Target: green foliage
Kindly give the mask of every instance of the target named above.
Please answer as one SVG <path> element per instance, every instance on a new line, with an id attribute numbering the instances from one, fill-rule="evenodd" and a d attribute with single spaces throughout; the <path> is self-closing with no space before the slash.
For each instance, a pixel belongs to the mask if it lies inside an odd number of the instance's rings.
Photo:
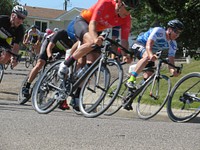
<path id="1" fill-rule="evenodd" d="M 185 27 L 184 31 L 180 36 L 177 41 L 180 46 L 182 47 L 186 47 L 189 49 L 197 49 L 200 45 L 200 36 L 198 27 L 200 23 L 200 4 L 199 0 L 175 0 L 177 1 L 171 0 L 143 0 L 138 8 L 133 12 L 132 13 L 132 31 L 134 35 L 138 35 L 139 33 L 147 30 L 148 28 L 156 26 L 166 26 L 168 21 L 176 18 L 180 20 L 184 23 Z"/>
<path id="2" fill-rule="evenodd" d="M 19 3 L 16 1 L 18 0 L 0 0 L 0 15 L 10 15 L 13 7 L 14 6 Z"/>

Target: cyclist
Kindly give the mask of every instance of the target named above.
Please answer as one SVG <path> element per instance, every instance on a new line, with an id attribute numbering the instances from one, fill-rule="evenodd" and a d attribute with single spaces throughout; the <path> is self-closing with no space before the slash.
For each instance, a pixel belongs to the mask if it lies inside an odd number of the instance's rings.
<path id="1" fill-rule="evenodd" d="M 59 28 L 55 28 L 54 27 L 53 32 L 55 32 L 59 31 Z"/>
<path id="2" fill-rule="evenodd" d="M 104 38 L 101 36 L 99 36 L 99 33 L 108 28 L 111 28 L 116 26 L 120 26 L 121 30 L 121 45 L 128 49 L 128 38 L 131 26 L 131 22 L 130 11 L 131 10 L 138 6 L 139 2 L 139 0 L 98 0 L 98 2 L 90 8 L 87 10 L 83 10 L 77 18 L 70 23 L 73 28 L 71 31 L 74 31 L 75 35 L 82 43 L 82 44 L 70 57 L 60 64 L 58 75 L 63 78 L 68 71 L 68 67 L 72 65 L 75 61 L 81 58 L 93 50 L 92 46 L 95 45 L 99 45 L 99 47 L 102 43 Z M 91 64 L 95 59 L 96 55 L 97 54 L 91 53 L 87 56 L 87 64 Z M 130 62 L 133 60 L 127 55 L 123 52 L 122 52 L 125 61 Z M 78 92 L 81 89 L 77 89 Z M 79 97 L 78 95 L 77 98 Z"/>
<path id="3" fill-rule="evenodd" d="M 174 59 L 177 48 L 177 44 L 175 40 L 178 38 L 182 31 L 183 31 L 184 27 L 183 23 L 177 19 L 175 19 L 168 22 L 166 31 L 165 29 L 161 27 L 157 27 L 151 28 L 146 32 L 142 33 L 137 37 L 136 42 L 137 43 L 133 44 L 132 49 L 133 50 L 135 55 L 139 60 L 133 72 L 131 72 L 131 75 L 126 84 L 129 88 L 133 89 L 135 88 L 134 84 L 138 75 L 143 69 L 146 65 L 150 67 L 150 66 L 154 66 L 154 61 L 158 58 L 154 55 L 156 51 L 163 50 L 167 50 L 169 61 L 170 63 L 174 64 Z M 173 67 L 169 66 L 169 70 L 170 72 L 173 76 L 177 76 L 179 75 Z M 148 72 L 144 74 L 144 79 L 146 79 L 150 76 L 151 72 Z"/>
<path id="4" fill-rule="evenodd" d="M 45 31 L 44 35 L 42 39 L 41 43 L 43 43 L 45 39 L 46 39 L 48 35 L 52 34 L 54 32 L 50 29 L 48 27 Z"/>
<path id="5" fill-rule="evenodd" d="M 39 54 L 40 47 L 41 33 L 37 28 L 37 27 L 36 25 L 32 25 L 31 28 L 32 29 L 29 29 L 27 37 L 25 41 L 25 44 L 29 44 L 27 43 L 33 44 L 33 46 L 32 53 Z"/>
<path id="6" fill-rule="evenodd" d="M 12 52 L 17 54 L 20 48 L 19 43 L 22 42 L 24 33 L 24 29 L 23 24 L 22 26 L 24 20 L 28 14 L 27 10 L 22 6 L 18 5 L 17 5 L 13 7 L 12 12 L 10 16 L 2 15 L 0 17 L 0 46 L 1 46 L 7 49 L 10 49 Z M 16 57 L 11 56 L 10 53 L 6 52 L 4 52 L 0 54 L 0 63 L 2 64 L 6 64 L 11 58 L 11 63 L 12 67 L 15 67 L 17 64 Z"/>
<path id="7" fill-rule="evenodd" d="M 53 33 L 48 36 L 47 37 L 42 44 L 40 52 L 39 58 L 36 65 L 31 71 L 29 75 L 29 77 L 25 87 L 23 87 L 22 91 L 23 95 L 27 98 L 31 97 L 30 96 L 29 92 L 30 86 L 32 82 L 36 77 L 38 73 L 46 63 L 48 59 L 49 61 L 53 59 L 52 54 L 53 53 L 59 52 L 64 55 L 66 50 L 66 49 L 70 49 L 73 45 L 73 43 L 68 37 L 68 32 L 67 34 L 66 30 L 58 30 L 60 31 L 56 32 Z M 66 102 L 67 101 L 63 101 L 66 103 L 62 105 L 61 106 L 60 108 L 64 110 L 65 109 L 69 109 L 69 107 Z M 75 48 L 77 47 L 73 48 L 71 49 L 77 49 Z M 74 46 L 76 46 L 75 44 Z"/>

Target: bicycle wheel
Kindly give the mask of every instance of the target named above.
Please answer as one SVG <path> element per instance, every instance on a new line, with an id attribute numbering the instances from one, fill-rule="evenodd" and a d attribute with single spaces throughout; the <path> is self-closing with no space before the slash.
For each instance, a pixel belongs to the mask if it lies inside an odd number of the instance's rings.
<path id="1" fill-rule="evenodd" d="M 158 76 L 160 77 L 156 77 L 156 79 L 151 79 L 144 88 L 141 92 L 138 98 L 138 102 L 136 106 L 136 110 L 138 115 L 141 119 L 149 119 L 153 117 L 158 113 L 160 112 L 160 111 L 164 106 L 167 101 L 168 96 L 171 89 L 171 84 L 170 80 L 167 76 L 163 75 Z"/>
<path id="2" fill-rule="evenodd" d="M 29 78 L 29 73 L 22 82 L 19 93 L 18 94 L 18 103 L 21 105 L 26 104 L 24 103 L 28 102 L 31 97 L 33 89 L 35 85 L 39 75 L 41 75 L 41 72 L 39 72 L 36 77 L 36 78 L 32 83 L 30 89 L 30 96 L 29 97 L 25 97 L 22 92 L 22 89 L 26 86 L 28 78 Z"/>
<path id="3" fill-rule="evenodd" d="M 35 53 L 32 59 L 32 65 L 33 67 L 37 64 L 38 56 L 37 57 Z"/>
<path id="4" fill-rule="evenodd" d="M 114 114 L 120 110 L 122 108 L 123 104 L 123 100 L 127 94 L 128 90 L 127 86 L 125 85 L 129 77 L 125 77 L 124 81 L 123 81 L 120 89 L 119 92 L 111 106 L 110 106 L 104 114 L 104 115 L 109 116 L 113 115 Z M 108 97 L 113 95 L 117 89 L 117 85 L 120 83 L 118 83 L 119 78 L 116 79 L 110 84 L 109 91 L 107 94 Z"/>
<path id="5" fill-rule="evenodd" d="M 59 88 L 63 88 L 59 86 L 61 85 L 61 81 L 57 75 L 60 63 L 64 60 L 60 60 L 54 63 L 47 69 L 45 71 L 39 78 L 33 90 L 32 99 L 32 104 L 35 108 L 38 113 L 46 114 L 50 112 L 56 108 L 60 102 L 58 99 L 60 95 L 60 91 L 56 89 Z"/>
<path id="6" fill-rule="evenodd" d="M 28 68 L 29 68 L 31 61 L 30 57 L 27 51 L 25 54 L 25 67 Z"/>
<path id="7" fill-rule="evenodd" d="M 79 105 L 81 111 L 85 117 L 87 117 L 91 118 L 96 117 L 104 113 L 109 107 L 113 102 L 117 95 L 121 86 L 123 74 L 123 70 L 120 64 L 114 60 L 108 60 L 105 66 L 105 64 L 101 66 L 100 71 L 100 76 L 98 84 L 97 85 L 98 76 L 97 78 L 99 71 L 98 73 L 99 66 L 96 67 L 89 75 L 86 79 L 84 84 L 83 85 L 80 96 Z M 112 96 L 106 96 L 109 91 L 109 86 L 111 81 L 112 83 L 117 77 L 119 79 L 118 84 L 115 93 L 114 92 Z"/>
<path id="8" fill-rule="evenodd" d="M 170 119 L 175 122 L 185 122 L 189 121 L 195 117 L 200 113 L 200 73 L 198 72 L 193 72 L 182 77 L 174 86 L 171 92 L 170 93 L 167 108 L 167 112 Z"/>
<path id="9" fill-rule="evenodd" d="M 4 72 L 4 68 L 3 64 L 0 64 L 0 83 L 1 83 L 3 76 Z"/>

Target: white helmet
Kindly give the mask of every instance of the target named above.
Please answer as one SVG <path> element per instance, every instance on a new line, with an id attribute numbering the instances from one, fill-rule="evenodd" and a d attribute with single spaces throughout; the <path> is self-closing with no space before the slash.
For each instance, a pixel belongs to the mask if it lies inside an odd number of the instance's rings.
<path id="1" fill-rule="evenodd" d="M 54 28 L 53 31 L 56 32 L 60 29 L 58 28 Z"/>
<path id="2" fill-rule="evenodd" d="M 20 16 L 24 18 L 28 15 L 28 13 L 26 9 L 27 8 L 22 7 L 24 6 L 17 5 L 13 7 L 15 8 L 12 9 L 12 13 L 15 13 Z"/>

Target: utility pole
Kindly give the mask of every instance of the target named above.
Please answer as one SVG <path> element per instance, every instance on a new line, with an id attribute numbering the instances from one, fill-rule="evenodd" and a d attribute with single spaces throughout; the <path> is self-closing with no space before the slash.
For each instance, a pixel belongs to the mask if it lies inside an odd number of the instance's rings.
<path id="1" fill-rule="evenodd" d="M 70 4 L 70 0 L 65 0 L 64 3 L 64 10 L 68 11 L 67 10 L 67 7 L 69 7 L 68 4 Z"/>

